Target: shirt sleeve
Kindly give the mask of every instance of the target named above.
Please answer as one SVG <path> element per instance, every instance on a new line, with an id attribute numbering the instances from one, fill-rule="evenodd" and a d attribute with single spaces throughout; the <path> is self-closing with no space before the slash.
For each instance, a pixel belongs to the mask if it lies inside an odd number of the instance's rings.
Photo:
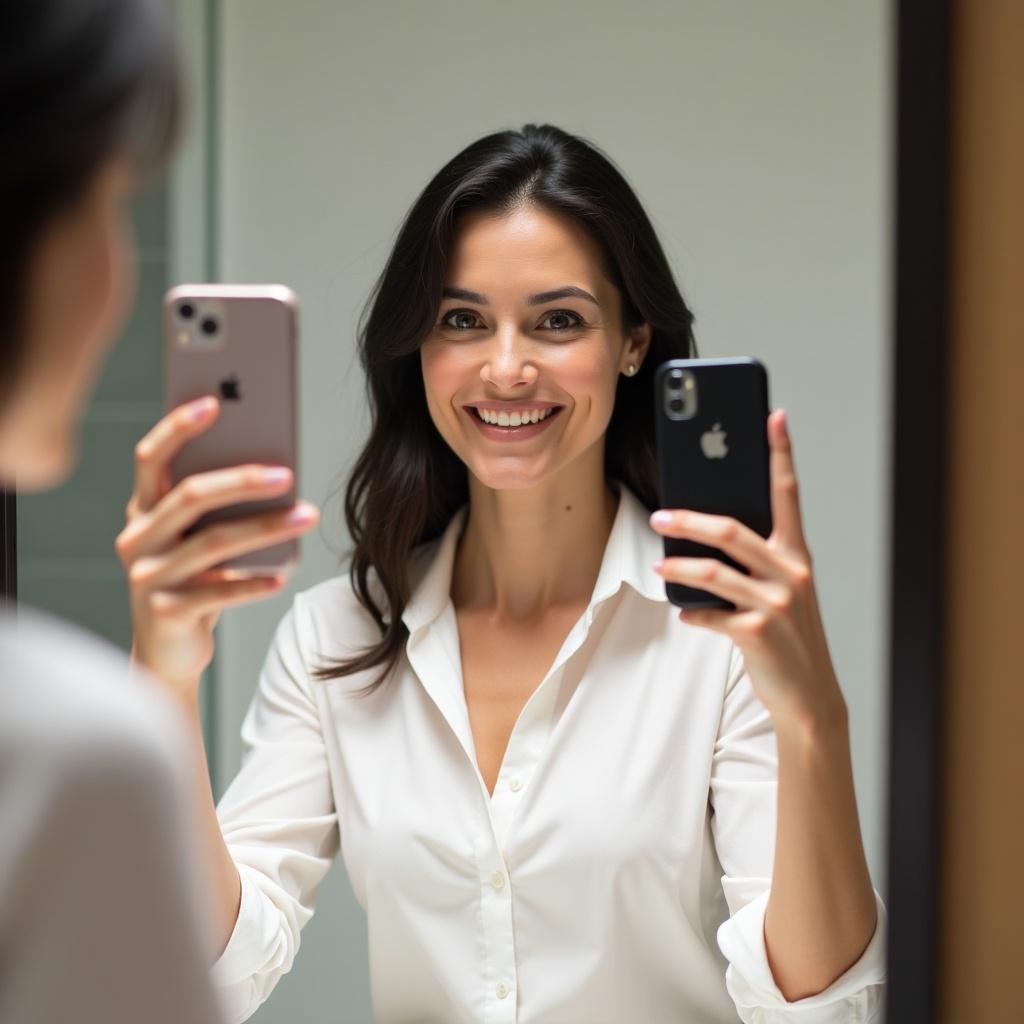
<path id="1" fill-rule="evenodd" d="M 776 738 L 769 713 L 755 695 L 740 649 L 732 644 L 722 716 L 714 750 L 710 786 L 712 832 L 724 874 L 721 880 L 730 914 L 717 931 L 718 945 L 727 960 L 726 987 L 744 1024 L 873 1024 L 882 1020 L 883 989 L 886 975 L 885 942 L 887 919 L 885 905 L 876 889 L 874 893 L 878 916 L 875 932 L 860 959 L 823 991 L 790 1003 L 779 989 L 769 966 L 764 940 L 764 918 L 770 892 L 776 828 L 778 769 Z"/>
<path id="2" fill-rule="evenodd" d="M 281 977 L 290 970 L 299 946 L 301 930 L 313 915 L 319 886 L 339 847 L 338 827 L 319 715 L 312 687 L 321 684 L 310 678 L 302 655 L 304 648 L 302 594 L 298 594 L 280 622 L 263 665 L 256 691 L 241 725 L 242 767 L 218 803 L 217 812 L 223 834 L 242 881 L 239 914 L 227 944 L 210 971 L 229 1021 L 244 1022 L 266 1000 Z"/>

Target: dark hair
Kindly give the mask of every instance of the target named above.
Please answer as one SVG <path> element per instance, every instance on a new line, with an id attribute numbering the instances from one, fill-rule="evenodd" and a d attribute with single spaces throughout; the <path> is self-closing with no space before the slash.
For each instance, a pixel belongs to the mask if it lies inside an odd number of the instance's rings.
<path id="1" fill-rule="evenodd" d="M 28 352 L 23 334 L 26 274 L 33 244 L 46 224 L 78 200 L 106 160 L 122 154 L 132 159 L 143 177 L 157 171 L 169 154 L 178 132 L 179 88 L 174 30 L 168 12 L 160 0 L 5 0 L 0 6 L 0 298 L 4 305 L 5 329 L 0 334 L 0 408 L 10 393 Z"/>
<path id="2" fill-rule="evenodd" d="M 667 359 L 694 357 L 693 314 L 684 302 L 653 228 L 637 197 L 612 161 L 593 144 L 553 126 L 528 124 L 520 131 L 503 131 L 483 137 L 460 152 L 435 175 L 409 210 L 384 269 L 371 293 L 358 325 L 359 356 L 365 372 L 372 422 L 369 439 L 355 463 L 345 494 L 345 517 L 353 544 L 349 572 L 354 593 L 381 631 L 381 640 L 354 657 L 312 670 L 317 679 L 337 678 L 383 664 L 383 672 L 354 695 L 367 696 L 385 681 L 403 652 L 408 630 L 400 616 L 410 596 L 409 559 L 414 548 L 438 537 L 468 497 L 468 470 L 436 429 L 429 415 L 418 351 L 439 314 L 445 271 L 459 216 L 473 209 L 505 213 L 528 204 L 571 218 L 589 231 L 603 252 L 606 274 L 620 292 L 623 329 L 650 323 L 653 339 L 636 376 L 620 377 L 605 441 L 605 476 L 622 480 L 650 510 L 659 507 L 652 378 L 655 367 Z M 378 595 L 371 591 L 370 569 L 377 573 Z"/>

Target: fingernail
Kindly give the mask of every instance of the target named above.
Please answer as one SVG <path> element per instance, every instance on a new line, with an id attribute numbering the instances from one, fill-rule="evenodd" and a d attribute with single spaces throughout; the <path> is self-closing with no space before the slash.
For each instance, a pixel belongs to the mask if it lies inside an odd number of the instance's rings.
<path id="1" fill-rule="evenodd" d="M 662 510 L 653 513 L 650 519 L 651 523 L 655 525 L 669 525 L 672 521 L 672 517 L 670 512 Z"/>
<path id="2" fill-rule="evenodd" d="M 290 524 L 299 524 L 311 522 L 315 519 L 315 509 L 309 506 L 303 505 L 290 511 L 285 520 Z"/>
<path id="3" fill-rule="evenodd" d="M 271 484 L 279 484 L 287 482 L 291 477 L 291 471 L 287 468 L 276 467 L 264 470 L 264 478 L 266 483 Z"/>
<path id="4" fill-rule="evenodd" d="M 215 404 L 212 398 L 206 397 L 193 403 L 191 409 L 192 418 L 198 420 L 204 418 L 207 414 L 213 410 Z"/>

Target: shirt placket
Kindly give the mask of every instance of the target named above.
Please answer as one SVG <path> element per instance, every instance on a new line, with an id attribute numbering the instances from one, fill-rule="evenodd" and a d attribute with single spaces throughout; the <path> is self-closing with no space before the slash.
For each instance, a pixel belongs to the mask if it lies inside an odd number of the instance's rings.
<path id="1" fill-rule="evenodd" d="M 524 797 L 545 749 L 554 723 L 555 708 L 566 663 L 584 642 L 596 610 L 592 606 L 573 628 L 545 678 L 526 704 L 512 731 L 492 795 L 485 803 L 490 829 L 476 839 L 475 848 L 481 899 L 484 952 L 483 968 L 487 993 L 485 1020 L 490 1024 L 514 1024 L 516 1018 L 518 981 L 515 957 L 512 894 L 513 884 L 507 867 L 506 842 L 510 826 Z"/>
<path id="2" fill-rule="evenodd" d="M 518 978 L 516 969 L 511 882 L 504 850 L 509 826 L 527 789 L 540 758 L 550 731 L 561 671 L 561 667 L 548 676 L 517 722 L 510 739 L 491 799 L 486 802 L 488 827 L 476 837 L 474 844 L 480 893 L 483 940 L 483 974 L 487 991 L 485 1019 L 489 1024 L 514 1024 L 516 1019 Z"/>
<path id="3" fill-rule="evenodd" d="M 507 834 L 544 752 L 550 734 L 564 666 L 584 642 L 601 601 L 589 607 L 568 634 L 549 671 L 525 705 L 509 739 L 493 795 L 489 795 L 473 759 L 473 743 L 461 685 L 461 672 L 457 651 L 457 625 L 450 601 L 433 627 L 407 646 L 410 662 L 456 734 L 477 777 L 481 792 L 481 831 L 472 839 L 480 897 L 482 936 L 481 972 L 486 986 L 484 1024 L 515 1024 L 518 1000 L 513 921 L 513 884 L 505 855 Z M 446 662 L 455 674 L 446 679 L 442 667 Z"/>

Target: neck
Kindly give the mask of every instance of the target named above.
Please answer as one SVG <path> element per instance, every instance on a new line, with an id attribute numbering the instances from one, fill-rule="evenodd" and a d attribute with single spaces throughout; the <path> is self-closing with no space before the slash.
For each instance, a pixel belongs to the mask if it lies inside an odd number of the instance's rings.
<path id="1" fill-rule="evenodd" d="M 454 607 L 485 614 L 493 623 L 539 621 L 549 612 L 584 606 L 591 597 L 620 498 L 604 478 L 601 461 L 595 466 L 568 467 L 537 485 L 526 488 L 497 490 L 486 486 L 470 473 L 468 518 L 456 552 L 451 589 Z"/>

